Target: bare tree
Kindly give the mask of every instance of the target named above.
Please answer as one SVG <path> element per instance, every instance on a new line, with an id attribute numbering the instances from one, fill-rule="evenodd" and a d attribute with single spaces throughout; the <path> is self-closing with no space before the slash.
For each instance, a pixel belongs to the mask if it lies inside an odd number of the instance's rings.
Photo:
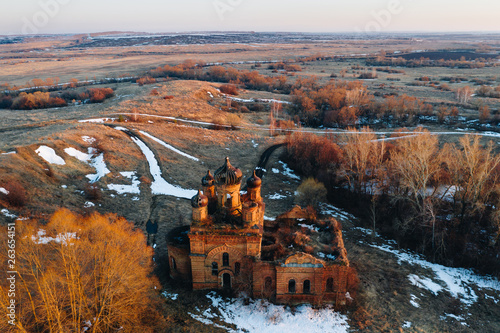
<path id="1" fill-rule="evenodd" d="M 111 215 L 102 216 L 97 213 L 85 218 L 73 214 L 66 210 L 60 210 L 53 215 L 49 223 L 44 226 L 32 221 L 17 222 L 16 266 L 18 272 L 17 285 L 18 313 L 17 330 L 21 332 L 117 332 L 151 332 L 154 326 L 163 320 L 155 316 L 155 302 L 157 281 L 152 276 L 152 249 L 146 246 L 145 237 L 141 231 L 133 229 L 133 225 L 121 218 Z M 0 302 L 2 315 L 6 308 L 7 295 L 8 289 L 2 280 L 0 286 Z M 0 330 L 6 332 L 8 328 L 3 320 L 0 324 Z M 8 243 L 2 239 L 2 248 Z M 2 255 L 8 252 L 3 249 Z"/>

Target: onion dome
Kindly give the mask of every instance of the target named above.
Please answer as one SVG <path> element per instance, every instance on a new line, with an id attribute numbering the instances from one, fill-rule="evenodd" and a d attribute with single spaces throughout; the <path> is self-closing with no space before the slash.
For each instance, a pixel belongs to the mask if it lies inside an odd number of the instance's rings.
<path id="1" fill-rule="evenodd" d="M 191 202 L 191 204 L 193 208 L 197 208 L 206 207 L 208 204 L 208 197 L 201 193 L 200 189 L 196 195 L 192 197 Z"/>
<path id="2" fill-rule="evenodd" d="M 260 178 L 256 175 L 256 171 L 254 169 L 253 174 L 253 175 L 247 179 L 247 187 L 250 188 L 255 188 L 261 186 L 262 182 L 261 178 Z"/>
<path id="3" fill-rule="evenodd" d="M 214 175 L 216 183 L 220 185 L 234 185 L 239 184 L 241 180 L 243 175 L 241 170 L 232 166 L 229 161 L 229 157 L 226 157 L 225 164 L 218 169 L 216 171 Z"/>
<path id="4" fill-rule="evenodd" d="M 215 180 L 210 171 L 211 170 L 208 170 L 206 175 L 202 178 L 202 186 L 208 187 L 214 185 L 214 182 Z"/>

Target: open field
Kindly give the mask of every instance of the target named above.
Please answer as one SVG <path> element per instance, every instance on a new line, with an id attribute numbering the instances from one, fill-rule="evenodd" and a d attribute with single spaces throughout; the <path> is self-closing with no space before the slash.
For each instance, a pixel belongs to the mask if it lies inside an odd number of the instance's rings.
<path id="1" fill-rule="evenodd" d="M 5 224 L 17 216 L 44 221 L 61 206 L 85 215 L 95 211 L 123 216 L 145 232 L 148 220 L 158 222 L 158 233 L 150 236 L 159 270 L 158 274 L 166 291 L 165 312 L 173 331 L 213 332 L 236 328 L 239 322 L 225 323 L 222 318 L 213 319 L 211 325 L 200 319 L 206 309 L 213 309 L 214 295 L 200 292 L 194 294 L 166 278 L 166 233 L 177 226 L 189 224 L 191 217 L 191 205 L 184 194 L 199 190 L 201 178 L 209 168 L 213 171 L 220 166 L 227 155 L 242 171 L 245 179 L 250 176 L 261 155 L 269 146 L 284 142 L 288 133 L 309 132 L 336 139 L 346 129 L 293 125 L 287 130 L 272 136 L 269 130 L 271 101 L 292 102 L 292 96 L 277 90 L 269 91 L 240 88 L 237 96 L 228 96 L 220 92 L 222 82 L 169 79 L 141 86 L 133 80 L 93 86 L 113 88 L 115 96 L 101 103 L 70 103 L 65 107 L 29 110 L 0 109 L 0 189 L 10 182 L 19 183 L 26 192 L 25 205 L 13 206 L 0 192 L 0 223 Z M 188 59 L 200 60 L 206 63 L 219 62 L 242 71 L 254 71 L 269 77 L 286 76 L 289 82 L 316 77 L 318 84 L 326 84 L 332 79 L 358 81 L 360 75 L 381 66 L 366 65 L 368 55 L 375 57 L 382 51 L 394 54 L 421 50 L 484 49 L 498 56 L 500 49 L 500 35 L 486 35 L 478 43 L 476 35 L 421 35 L 379 36 L 255 34 L 248 33 L 206 36 L 165 35 L 147 36 L 96 35 L 24 37 L 20 43 L 0 44 L 0 83 L 20 86 L 33 79 L 59 77 L 61 83 L 107 78 L 140 77 L 158 66 L 181 64 Z M 497 280 L 492 279 L 492 288 L 480 284 L 490 278 L 473 274 L 457 277 L 460 293 L 456 292 L 437 268 L 410 251 L 406 262 L 394 242 L 360 228 L 366 221 L 326 205 L 323 214 L 336 218 L 343 223 L 346 246 L 351 263 L 358 269 L 361 283 L 354 308 L 343 309 L 351 331 L 386 332 L 494 332 L 500 330 L 500 294 Z M 390 67 L 400 73 L 388 73 L 378 69 L 376 79 L 361 80 L 377 101 L 384 101 L 384 95 L 414 96 L 433 106 L 433 113 L 418 122 L 438 136 L 441 145 L 447 142 L 456 143 L 463 133 L 482 134 L 482 143 L 492 140 L 496 151 L 500 151 L 500 98 L 473 96 L 468 104 L 457 102 L 454 90 L 466 86 L 480 88 L 473 80 L 495 87 L 500 86 L 500 65 L 479 68 L 419 67 Z M 280 147 L 272 156 L 264 172 L 262 193 L 266 204 L 266 217 L 271 219 L 294 206 L 296 191 L 302 179 L 293 173 L 282 159 Z M 442 105 L 459 108 L 459 116 L 455 122 L 437 120 L 437 110 Z M 295 72 L 273 71 L 268 64 L 291 58 L 302 70 Z M 379 138 L 388 136 L 400 126 L 379 121 L 373 126 Z M 284 103 L 278 119 L 291 122 L 293 105 Z M 487 122 L 479 124 L 478 107 L 489 106 L 491 115 Z M 173 187 L 155 193 L 154 185 L 161 181 Z M 438 293 L 425 288 L 425 280 L 441 286 Z M 299 59 L 319 54 L 333 58 L 311 61 Z M 447 81 L 447 77 L 459 77 L 468 79 L 454 83 Z M 162 176 L 152 173 L 155 160 Z M 280 324 L 279 319 L 264 317 L 271 324 Z M 444 82 L 450 90 L 437 89 Z M 144 146 L 153 153 L 148 159 Z"/>

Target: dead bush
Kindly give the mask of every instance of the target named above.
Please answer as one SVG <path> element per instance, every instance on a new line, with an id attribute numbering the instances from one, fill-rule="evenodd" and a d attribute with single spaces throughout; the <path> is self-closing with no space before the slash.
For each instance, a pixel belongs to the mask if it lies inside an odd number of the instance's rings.
<path id="1" fill-rule="evenodd" d="M 156 79 L 148 76 L 144 77 L 142 77 L 136 80 L 136 83 L 140 86 L 142 86 L 146 84 L 151 84 L 156 83 Z"/>
<path id="2" fill-rule="evenodd" d="M 25 188 L 22 186 L 20 182 L 13 180 L 12 180 L 8 182 L 3 186 L 8 192 L 7 196 L 6 194 L 6 199 L 9 204 L 10 205 L 16 207 L 20 207 L 24 206 L 27 202 L 27 197 Z"/>
<path id="3" fill-rule="evenodd" d="M 236 96 L 238 95 L 238 89 L 236 85 L 232 84 L 225 84 L 221 86 L 220 87 L 220 91 L 225 94 Z"/>
<path id="4" fill-rule="evenodd" d="M 102 193 L 100 187 L 95 184 L 86 184 L 84 188 L 85 195 L 87 200 L 94 201 L 98 201 L 102 199 Z"/>
<path id="5" fill-rule="evenodd" d="M 320 182 L 313 178 L 308 178 L 297 188 L 297 192 L 296 199 L 299 204 L 304 207 L 309 206 L 317 207 L 320 202 L 324 202 L 326 200 L 327 190 L 324 184 Z"/>

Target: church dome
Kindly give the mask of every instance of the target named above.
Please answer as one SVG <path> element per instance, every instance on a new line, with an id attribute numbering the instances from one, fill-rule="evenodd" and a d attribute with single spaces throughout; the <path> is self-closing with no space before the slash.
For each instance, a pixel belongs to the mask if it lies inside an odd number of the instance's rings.
<path id="1" fill-rule="evenodd" d="M 241 180 L 243 175 L 241 170 L 232 166 L 229 161 L 227 156 L 224 165 L 217 169 L 214 175 L 216 183 L 220 185 L 234 185 L 239 184 Z"/>
<path id="2" fill-rule="evenodd" d="M 208 170 L 206 175 L 202 178 L 202 185 L 207 187 L 210 186 L 214 185 L 214 182 L 215 180 L 210 171 L 211 170 Z"/>
<path id="3" fill-rule="evenodd" d="M 256 175 L 256 171 L 254 169 L 253 174 L 253 175 L 247 179 L 247 187 L 250 188 L 255 188 L 261 186 L 262 182 L 261 178 L 260 178 Z"/>
<path id="4" fill-rule="evenodd" d="M 206 207 L 208 204 L 208 197 L 201 193 L 200 189 L 196 195 L 192 197 L 191 202 L 191 204 L 193 208 L 197 208 Z"/>

